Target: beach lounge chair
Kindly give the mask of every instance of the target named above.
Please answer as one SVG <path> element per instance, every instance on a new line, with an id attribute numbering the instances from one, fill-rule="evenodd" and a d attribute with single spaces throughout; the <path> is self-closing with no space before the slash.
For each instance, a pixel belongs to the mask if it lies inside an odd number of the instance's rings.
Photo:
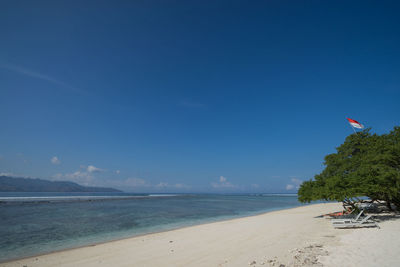
<path id="1" fill-rule="evenodd" d="M 379 227 L 374 220 L 368 220 L 370 219 L 372 215 L 369 215 L 367 216 L 361 220 L 347 219 L 342 220 L 338 220 L 332 221 L 332 226 L 335 228 L 350 228 L 369 227 Z"/>

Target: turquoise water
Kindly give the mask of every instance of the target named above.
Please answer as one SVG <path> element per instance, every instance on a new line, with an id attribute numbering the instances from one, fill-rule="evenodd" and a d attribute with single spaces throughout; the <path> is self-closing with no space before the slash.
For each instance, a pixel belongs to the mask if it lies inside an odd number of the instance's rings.
<path id="1" fill-rule="evenodd" d="M 95 194 L 81 193 L 0 193 L 0 261 L 4 261 L 69 248 L 149 233 L 173 229 L 181 227 L 256 214 L 276 210 L 300 206 L 296 195 L 199 195 L 140 195 L 121 193 L 99 193 Z"/>

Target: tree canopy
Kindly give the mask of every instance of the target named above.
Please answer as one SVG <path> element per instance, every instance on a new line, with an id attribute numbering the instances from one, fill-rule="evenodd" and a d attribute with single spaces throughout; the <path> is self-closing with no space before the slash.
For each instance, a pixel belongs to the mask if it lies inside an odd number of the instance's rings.
<path id="1" fill-rule="evenodd" d="M 337 152 L 326 156 L 324 161 L 325 169 L 319 174 L 315 175 L 314 179 L 309 180 L 302 183 L 298 191 L 299 201 L 306 202 L 317 200 L 341 201 L 347 204 L 354 206 L 354 202 L 359 200 L 359 197 L 367 197 L 373 200 L 382 201 L 386 201 L 389 208 L 392 203 L 400 209 L 400 127 L 395 127 L 390 133 L 381 135 L 375 134 L 371 134 L 371 129 L 366 129 L 360 132 L 349 135 L 341 145 L 337 148 Z"/>

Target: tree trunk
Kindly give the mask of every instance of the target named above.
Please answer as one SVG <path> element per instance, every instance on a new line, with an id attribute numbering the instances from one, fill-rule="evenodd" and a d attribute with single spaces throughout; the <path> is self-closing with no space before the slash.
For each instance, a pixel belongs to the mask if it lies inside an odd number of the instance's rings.
<path id="1" fill-rule="evenodd" d="M 354 203 L 354 202 L 349 199 L 347 199 L 347 198 L 343 200 L 343 207 L 345 211 L 347 209 L 346 205 L 348 206 L 352 206 L 350 207 L 354 210 L 357 210 L 357 208 Z"/>
<path id="2" fill-rule="evenodd" d="M 392 206 L 391 208 L 391 203 L 388 197 L 386 197 L 385 202 L 386 200 L 386 205 L 389 210 L 389 211 L 393 211 Z"/>
<path id="3" fill-rule="evenodd" d="M 400 199 L 399 198 L 395 198 L 392 200 L 394 205 L 395 205 L 397 210 L 400 210 Z"/>

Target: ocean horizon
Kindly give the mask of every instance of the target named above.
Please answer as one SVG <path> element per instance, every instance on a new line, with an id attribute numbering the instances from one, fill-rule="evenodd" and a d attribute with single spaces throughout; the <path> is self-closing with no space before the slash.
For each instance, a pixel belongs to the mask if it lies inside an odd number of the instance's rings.
<path id="1" fill-rule="evenodd" d="M 296 194 L 171 194 L 149 193 L 145 194 L 123 193 L 66 193 L 0 192 L 0 216 L 2 223 L 0 227 L 0 262 L 83 246 L 147 234 L 207 223 L 248 216 L 305 205 L 299 202 Z"/>

